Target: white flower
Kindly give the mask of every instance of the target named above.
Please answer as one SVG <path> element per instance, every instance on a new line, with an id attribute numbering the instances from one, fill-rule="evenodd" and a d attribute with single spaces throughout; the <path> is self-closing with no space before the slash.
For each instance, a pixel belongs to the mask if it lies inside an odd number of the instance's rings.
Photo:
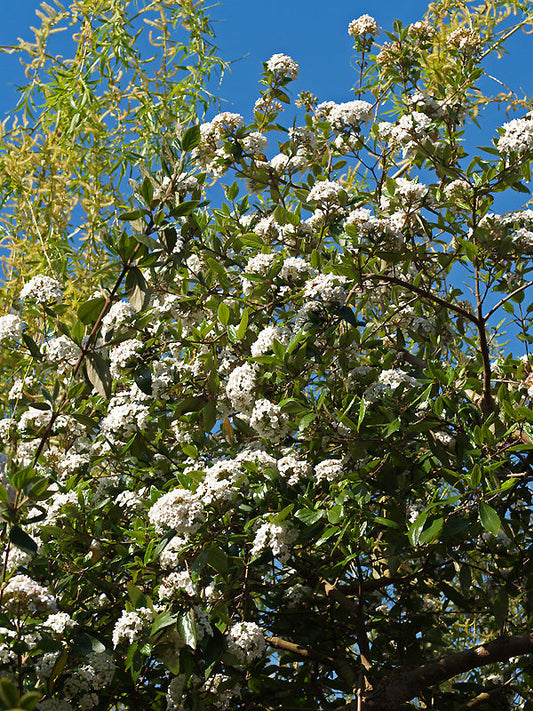
<path id="1" fill-rule="evenodd" d="M 20 574 L 11 578 L 3 590 L 2 604 L 5 609 L 15 615 L 25 615 L 46 612 L 56 612 L 57 607 L 55 596 L 46 588 L 34 581 L 26 575 Z"/>
<path id="2" fill-rule="evenodd" d="M 111 375 L 116 379 L 120 379 L 126 367 L 139 358 L 139 353 L 143 347 L 143 343 L 136 339 L 130 339 L 120 343 L 112 348 L 110 354 L 110 367 Z"/>
<path id="3" fill-rule="evenodd" d="M 311 298 L 315 297 L 327 304 L 343 304 L 346 298 L 346 293 L 342 285 L 345 281 L 345 277 L 330 273 L 328 274 L 319 274 L 306 282 L 304 289 L 304 296 Z"/>
<path id="4" fill-rule="evenodd" d="M 299 459 L 293 455 L 289 454 L 279 459 L 277 463 L 277 467 L 282 476 L 287 477 L 288 484 L 293 485 L 297 483 L 300 479 L 308 477 L 311 471 L 311 467 L 309 463 L 304 460 Z"/>
<path id="5" fill-rule="evenodd" d="M 137 640 L 148 623 L 152 622 L 154 618 L 154 612 L 150 609 L 141 607 L 133 611 L 123 611 L 119 619 L 115 624 L 112 636 L 113 644 L 115 648 L 122 642 L 125 641 L 130 645 Z"/>
<path id="6" fill-rule="evenodd" d="M 56 279 L 43 275 L 39 275 L 32 278 L 23 288 L 20 294 L 21 300 L 32 300 L 43 304 L 53 302 L 61 303 L 63 296 L 63 291 L 61 285 Z"/>
<path id="7" fill-rule="evenodd" d="M 498 150 L 502 153 L 517 153 L 521 154 L 533 149 L 533 112 L 530 112 L 523 118 L 511 120 L 502 126 L 502 132 L 496 143 Z"/>
<path id="8" fill-rule="evenodd" d="M 285 563 L 290 556 L 290 548 L 298 536 L 298 532 L 291 526 L 285 522 L 278 524 L 265 522 L 259 528 L 256 533 L 251 551 L 251 555 L 257 555 L 265 550 L 270 549 L 274 557 L 278 559 L 281 563 Z"/>
<path id="9" fill-rule="evenodd" d="M 287 257 L 284 261 L 279 274 L 280 278 L 286 281 L 292 280 L 296 281 L 302 278 L 313 274 L 314 270 L 312 266 L 302 257 Z"/>
<path id="10" fill-rule="evenodd" d="M 287 77 L 292 80 L 297 79 L 299 72 L 299 66 L 292 58 L 284 54 L 275 54 L 267 61 L 267 69 L 270 71 L 283 77 Z"/>
<path id="11" fill-rule="evenodd" d="M 266 648 L 265 638 L 263 633 L 257 624 L 249 622 L 241 622 L 233 625 L 228 632 L 227 639 L 228 651 L 236 657 L 241 664 L 252 661 L 262 656 Z"/>
<path id="12" fill-rule="evenodd" d="M 252 344 L 250 353 L 254 357 L 259 356 L 273 350 L 274 341 L 278 341 L 280 344 L 285 345 L 289 343 L 291 337 L 291 333 L 289 329 L 285 327 L 273 326 L 268 326 L 259 333 L 256 341 Z"/>
<path id="13" fill-rule="evenodd" d="M 56 365 L 57 372 L 61 374 L 65 373 L 75 365 L 81 353 L 79 346 L 65 335 L 61 335 L 47 342 L 44 349 L 47 360 Z"/>
<path id="14" fill-rule="evenodd" d="M 375 19 L 368 14 L 364 14 L 358 18 L 351 21 L 348 26 L 348 34 L 357 39 L 364 38 L 369 35 L 374 36 L 379 33 L 379 27 Z"/>
<path id="15" fill-rule="evenodd" d="M 343 468 L 342 461 L 337 459 L 328 459 L 317 464 L 314 469 L 317 483 L 324 480 L 332 482 L 340 478 L 343 473 Z"/>
<path id="16" fill-rule="evenodd" d="M 263 154 L 266 152 L 268 145 L 268 141 L 267 137 L 263 134 L 259 132 L 252 132 L 243 139 L 242 143 L 244 148 L 246 152 L 255 155 Z"/>
<path id="17" fill-rule="evenodd" d="M 278 406 L 266 399 L 260 399 L 255 404 L 250 420 L 250 425 L 262 438 L 277 442 L 287 435 L 288 429 L 286 422 L 286 418 Z"/>
<path id="18" fill-rule="evenodd" d="M 102 320 L 102 334 L 103 336 L 110 331 L 116 328 L 127 324 L 135 313 L 134 309 L 130 303 L 126 301 L 118 301 L 112 305 Z"/>
<path id="19" fill-rule="evenodd" d="M 75 626 L 76 622 L 65 612 L 59 612 L 48 616 L 44 623 L 44 626 L 49 628 L 58 634 L 64 634 L 66 630 Z"/>
<path id="20" fill-rule="evenodd" d="M 183 591 L 188 595 L 193 597 L 196 593 L 196 588 L 188 571 L 182 571 L 178 572 L 173 572 L 163 579 L 158 591 L 158 596 L 160 600 L 167 599 L 171 599 L 179 596 L 180 592 Z"/>
<path id="21" fill-rule="evenodd" d="M 165 569 L 176 567 L 179 563 L 179 556 L 186 542 L 186 539 L 180 536 L 174 536 L 160 553 L 159 560 L 161 567 Z"/>
<path id="22" fill-rule="evenodd" d="M 353 100 L 353 101 L 336 104 L 330 107 L 328 117 L 332 127 L 336 131 L 359 130 L 361 124 L 366 124 L 372 120 L 372 106 L 369 102 L 361 100 Z"/>
<path id="23" fill-rule="evenodd" d="M 186 489 L 178 488 L 164 494 L 150 509 L 148 517 L 158 533 L 162 533 L 167 529 L 174 529 L 177 535 L 188 536 L 196 532 L 201 525 L 205 517 L 203 506 L 194 493 Z"/>
<path id="24" fill-rule="evenodd" d="M 308 202 L 315 201 L 323 203 L 338 205 L 338 198 L 339 194 L 343 188 L 337 181 L 323 180 L 315 183 L 308 195 Z"/>
<path id="25" fill-rule="evenodd" d="M 419 382 L 400 369 L 389 369 L 381 372 L 377 382 L 367 388 L 362 396 L 366 404 L 370 404 L 377 401 L 381 397 L 386 394 L 393 392 L 402 385 L 408 388 L 418 387 Z"/>
<path id="26" fill-rule="evenodd" d="M 256 368 L 252 365 L 246 363 L 232 370 L 226 386 L 226 393 L 233 407 L 240 412 L 245 412 L 253 408 L 254 400 L 254 394 L 257 387 L 257 379 Z"/>
<path id="27" fill-rule="evenodd" d="M 22 322 L 19 316 L 15 315 L 9 314 L 4 316 L 0 317 L 0 343 L 6 341 L 18 341 L 22 336 Z"/>

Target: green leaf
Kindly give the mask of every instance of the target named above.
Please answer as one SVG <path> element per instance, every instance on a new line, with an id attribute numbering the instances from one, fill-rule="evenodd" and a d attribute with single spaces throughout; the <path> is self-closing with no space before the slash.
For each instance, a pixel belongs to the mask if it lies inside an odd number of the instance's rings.
<path id="1" fill-rule="evenodd" d="M 171 209 L 170 212 L 171 216 L 175 218 L 191 214 L 198 205 L 200 201 L 194 200 L 192 201 L 186 201 L 181 203 L 177 206 Z"/>
<path id="2" fill-rule="evenodd" d="M 188 610 L 187 612 L 181 614 L 178 619 L 178 631 L 185 644 L 195 650 L 197 645 L 197 637 L 194 618 L 192 610 Z"/>
<path id="3" fill-rule="evenodd" d="M 428 516 L 429 512 L 426 510 L 417 516 L 414 522 L 409 526 L 408 531 L 408 537 L 412 546 L 417 547 L 420 542 L 420 538 L 423 528 Z"/>
<path id="4" fill-rule="evenodd" d="M 189 152 L 195 148 L 199 144 L 200 140 L 200 129 L 198 125 L 193 125 L 186 129 L 181 139 L 181 149 L 185 152 Z"/>
<path id="5" fill-rule="evenodd" d="M 38 550 L 38 545 L 30 536 L 17 525 L 13 525 L 9 532 L 9 539 L 13 544 L 26 553 L 32 556 L 36 555 Z"/>
<path id="6" fill-rule="evenodd" d="M 229 308 L 224 302 L 220 302 L 217 312 L 217 317 L 220 322 L 224 325 L 228 324 L 231 313 Z"/>
<path id="7" fill-rule="evenodd" d="M 19 694 L 17 689 L 13 682 L 3 677 L 0 681 L 0 699 L 3 703 L 8 709 L 18 706 L 19 700 Z"/>
<path id="8" fill-rule="evenodd" d="M 85 632 L 80 632 L 75 634 L 72 640 L 72 651 L 79 655 L 86 656 L 93 653 L 99 654 L 104 652 L 106 648 L 99 640 L 90 634 Z"/>
<path id="9" fill-rule="evenodd" d="M 358 321 L 352 309 L 347 306 L 343 306 L 338 310 L 338 315 L 344 320 L 350 324 L 356 327 L 366 324 L 363 322 Z"/>
<path id="10" fill-rule="evenodd" d="M 85 365 L 87 376 L 90 382 L 99 394 L 103 397 L 107 399 L 111 397 L 112 379 L 108 363 L 99 353 L 93 352 L 87 355 Z"/>
<path id="11" fill-rule="evenodd" d="M 324 510 L 301 509 L 295 513 L 295 517 L 302 521 L 305 525 L 312 525 L 318 521 L 324 516 L 325 512 Z"/>
<path id="12" fill-rule="evenodd" d="M 138 209 L 138 210 L 126 212 L 119 215 L 118 219 L 122 221 L 134 221 L 146 215 L 149 215 L 149 211 L 145 209 Z"/>
<path id="13" fill-rule="evenodd" d="M 79 320 L 86 325 L 95 322 L 102 311 L 102 310 L 107 300 L 103 297 L 97 297 L 99 298 L 94 298 L 80 305 L 77 312 Z"/>
<path id="14" fill-rule="evenodd" d="M 22 334 L 22 338 L 26 346 L 29 350 L 31 355 L 37 360 L 42 360 L 43 356 L 38 346 L 32 338 L 26 334 Z"/>
<path id="15" fill-rule="evenodd" d="M 431 524 L 428 528 L 423 530 L 419 536 L 419 544 L 429 544 L 434 542 L 439 536 L 443 528 L 444 523 L 444 519 L 441 517 L 437 517 Z"/>
<path id="16" fill-rule="evenodd" d="M 157 616 L 152 625 L 150 632 L 150 637 L 160 630 L 172 625 L 176 623 L 178 617 L 169 612 L 165 612 Z"/>
<path id="17" fill-rule="evenodd" d="M 486 530 L 496 536 L 500 530 L 501 526 L 501 521 L 496 511 L 491 506 L 484 502 L 479 502 L 479 516 L 481 523 Z"/>
<path id="18" fill-rule="evenodd" d="M 132 581 L 128 581 L 127 586 L 128 597 L 134 606 L 135 609 L 142 608 L 142 607 L 147 608 L 151 606 L 147 597 L 140 588 L 135 585 Z"/>
<path id="19" fill-rule="evenodd" d="M 150 300 L 151 291 L 148 286 L 146 281 L 142 273 L 138 267 L 131 267 L 128 271 L 125 282 L 125 288 L 127 297 L 133 307 L 138 312 L 146 308 Z"/>
<path id="20" fill-rule="evenodd" d="M 26 711 L 33 711 L 33 710 L 42 697 L 41 693 L 35 691 L 31 691 L 24 694 L 20 699 L 19 704 L 20 708 Z"/>
<path id="21" fill-rule="evenodd" d="M 53 666 L 52 670 L 48 679 L 47 688 L 49 695 L 53 692 L 54 687 L 57 680 L 63 671 L 67 661 L 68 655 L 67 648 L 63 647 L 61 652 L 56 659 Z"/>

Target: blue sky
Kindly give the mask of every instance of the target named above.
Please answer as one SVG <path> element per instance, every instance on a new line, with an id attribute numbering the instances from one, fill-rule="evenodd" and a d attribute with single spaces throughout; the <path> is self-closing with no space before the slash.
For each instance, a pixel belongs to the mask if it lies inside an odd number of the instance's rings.
<path id="1" fill-rule="evenodd" d="M 332 0 L 328 3 L 316 0 L 270 0 L 267 4 L 256 0 L 226 0 L 212 7 L 210 11 L 221 56 L 232 63 L 232 71 L 227 75 L 218 91 L 229 103 L 224 107 L 247 115 L 257 96 L 257 82 L 262 62 L 275 53 L 282 52 L 291 55 L 300 65 L 300 79 L 294 87 L 295 92 L 308 88 L 322 100 L 348 101 L 356 77 L 351 63 L 354 54 L 347 28 L 349 21 L 365 13 L 373 15 L 383 29 L 390 29 L 395 18 L 407 23 L 421 19 L 427 7 L 426 0 L 383 0 L 379 3 L 359 2 L 352 0 Z M 40 0 L 0 0 L 0 46 L 15 43 L 18 37 L 31 38 L 30 26 L 39 23 L 34 11 L 40 6 Z M 516 88 L 521 87 L 533 94 L 533 82 L 530 77 L 530 59 L 533 47 L 533 35 L 520 35 L 513 39 L 511 59 L 491 62 L 491 68 Z M 15 99 L 14 85 L 23 81 L 22 73 L 17 60 L 12 56 L 0 55 L 0 117 L 8 113 Z"/>

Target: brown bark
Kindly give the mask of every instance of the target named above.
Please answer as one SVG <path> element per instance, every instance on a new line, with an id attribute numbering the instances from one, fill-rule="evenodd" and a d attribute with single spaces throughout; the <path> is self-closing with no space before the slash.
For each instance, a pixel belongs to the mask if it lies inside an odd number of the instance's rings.
<path id="1" fill-rule="evenodd" d="M 533 633 L 509 637 L 503 637 L 483 645 L 449 655 L 438 660 L 413 668 L 393 672 L 375 683 L 372 691 L 363 695 L 361 711 L 398 711 L 405 708 L 404 704 L 416 698 L 421 692 L 473 669 L 497 662 L 506 661 L 512 657 L 533 653 Z M 356 711 L 358 703 L 354 701 L 339 709 L 339 711 Z"/>

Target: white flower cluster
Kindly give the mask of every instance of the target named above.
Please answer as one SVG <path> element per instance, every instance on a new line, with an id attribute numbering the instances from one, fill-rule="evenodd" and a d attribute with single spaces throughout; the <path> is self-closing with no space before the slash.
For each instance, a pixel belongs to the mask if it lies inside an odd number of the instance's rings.
<path id="1" fill-rule="evenodd" d="M 196 588 L 188 571 L 184 570 L 185 571 L 174 572 L 170 573 L 167 577 L 163 579 L 158 591 L 158 596 L 160 600 L 169 599 L 179 597 L 182 591 L 191 597 L 196 594 Z"/>
<path id="2" fill-rule="evenodd" d="M 394 197 L 404 208 L 413 209 L 421 207 L 423 201 L 428 193 L 428 189 L 426 185 L 411 180 L 407 178 L 399 177 L 396 181 L 394 192 Z M 391 204 L 391 198 L 387 196 L 383 196 L 381 200 L 381 207 L 385 209 Z"/>
<path id="3" fill-rule="evenodd" d="M 281 269 L 279 275 L 280 278 L 286 281 L 292 280 L 297 281 L 302 278 L 313 274 L 314 270 L 312 266 L 302 257 L 287 257 L 284 261 Z"/>
<path id="4" fill-rule="evenodd" d="M 128 323 L 135 312 L 131 304 L 126 301 L 118 301 L 112 305 L 102 320 L 102 327 L 101 332 L 104 337 L 109 332 Z"/>
<path id="5" fill-rule="evenodd" d="M 334 131 L 338 132 L 351 131 L 351 130 L 358 131 L 361 125 L 368 123 L 372 120 L 372 106 L 369 102 L 361 100 L 353 100 L 337 104 L 335 103 L 329 107 L 328 119 Z"/>
<path id="6" fill-rule="evenodd" d="M 254 357 L 265 354 L 273 350 L 274 341 L 276 341 L 283 345 L 287 345 L 289 342 L 291 337 L 291 333 L 289 329 L 285 327 L 273 326 L 266 326 L 258 335 L 256 340 L 251 347 L 251 355 Z"/>
<path id="7" fill-rule="evenodd" d="M 112 348 L 110 354 L 110 369 L 112 376 L 116 379 L 120 379 L 126 367 L 139 357 L 139 353 L 143 347 L 143 343 L 136 339 L 129 339 L 120 343 Z"/>
<path id="8" fill-rule="evenodd" d="M 232 500 L 238 491 L 237 484 L 243 484 L 246 480 L 240 461 L 228 459 L 225 459 L 217 462 L 207 469 L 203 480 L 198 487 L 197 492 L 197 496 L 202 502 L 204 506 L 215 502 L 228 501 Z"/>
<path id="9" fill-rule="evenodd" d="M 23 412 L 19 420 L 18 427 L 19 431 L 24 432 L 27 430 L 32 429 L 38 430 L 47 425 L 50 420 L 52 415 L 51 410 L 42 410 L 31 406 L 24 412 Z"/>
<path id="10" fill-rule="evenodd" d="M 288 454 L 277 461 L 277 467 L 281 475 L 286 478 L 289 485 L 293 485 L 299 482 L 300 480 L 309 476 L 311 472 L 311 466 L 307 461 L 299 459 L 295 456 L 291 454 Z"/>
<path id="11" fill-rule="evenodd" d="M 278 406 L 266 399 L 258 399 L 255 404 L 250 420 L 250 426 L 258 433 L 260 437 L 274 442 L 278 442 L 285 437 L 288 432 L 288 427 L 286 421 L 286 417 Z"/>
<path id="12" fill-rule="evenodd" d="M 101 435 L 113 442 L 117 442 L 121 438 L 127 438 L 135 433 L 136 428 L 144 429 L 148 423 L 149 419 L 149 408 L 146 406 L 132 400 L 127 399 L 121 394 L 112 398 L 109 404 L 108 413 L 101 423 Z"/>
<path id="13" fill-rule="evenodd" d="M 299 66 L 292 58 L 284 54 L 275 54 L 267 61 L 267 70 L 268 70 L 282 77 L 286 77 L 294 81 L 298 77 L 299 71 Z"/>
<path id="14" fill-rule="evenodd" d="M 318 142 L 315 133 L 308 129 L 303 127 L 293 127 L 289 129 L 289 138 L 296 143 L 298 153 L 303 152 L 304 154 L 311 153 L 311 154 L 316 150 Z"/>
<path id="15" fill-rule="evenodd" d="M 315 117 L 315 121 L 328 121 L 333 131 L 339 134 L 349 135 L 352 132 L 358 133 L 362 124 L 366 124 L 372 120 L 372 105 L 368 102 L 361 100 L 354 100 L 349 102 L 345 102 L 338 104 L 333 101 L 328 101 L 320 103 L 317 107 Z M 339 149 L 340 144 L 335 143 Z"/>
<path id="16" fill-rule="evenodd" d="M 338 205 L 339 203 L 338 198 L 339 194 L 343 189 L 339 182 L 327 180 L 317 181 L 311 189 L 307 198 L 309 202 L 315 201 L 325 205 Z"/>
<path id="17" fill-rule="evenodd" d="M 276 254 L 271 253 L 267 254 L 263 253 L 258 253 L 249 260 L 245 268 L 245 273 L 263 276 L 267 275 L 276 258 Z M 243 294 L 246 295 L 250 294 L 257 282 L 249 280 L 244 277 L 242 279 Z"/>
<path id="18" fill-rule="evenodd" d="M 47 342 L 44 350 L 48 361 L 55 364 L 59 374 L 63 374 L 73 367 L 81 354 L 81 350 L 78 345 L 65 335 L 61 335 Z"/>
<path id="19" fill-rule="evenodd" d="M 278 559 L 282 563 L 286 563 L 290 556 L 292 544 L 297 540 L 298 533 L 290 524 L 283 522 L 278 524 L 266 522 L 259 527 L 256 533 L 251 551 L 251 555 L 259 555 L 262 551 L 270 549 L 274 557 Z"/>
<path id="20" fill-rule="evenodd" d="M 262 656 L 266 648 L 265 638 L 263 633 L 259 626 L 252 622 L 241 622 L 233 625 L 229 630 L 227 636 L 227 641 L 228 651 L 236 657 L 241 664 L 249 663 Z"/>
<path id="21" fill-rule="evenodd" d="M 167 544 L 160 554 L 159 559 L 160 564 L 163 569 L 167 569 L 177 567 L 179 564 L 179 557 L 187 540 L 180 536 L 174 536 Z"/>
<path id="22" fill-rule="evenodd" d="M 239 412 L 246 412 L 252 409 L 255 399 L 254 394 L 257 387 L 257 374 L 256 367 L 246 363 L 233 370 L 229 376 L 226 388 L 226 393 L 231 402 L 232 406 Z"/>
<path id="23" fill-rule="evenodd" d="M 55 613 L 57 609 L 56 598 L 49 590 L 36 582 L 26 575 L 22 574 L 18 574 L 11 578 L 3 590 L 2 604 L 5 609 L 15 615 L 21 615 L 25 616 L 29 614 L 44 613 Z"/>
<path id="24" fill-rule="evenodd" d="M 0 343 L 7 341 L 19 341 L 22 337 L 22 322 L 19 316 L 10 314 L 0 317 Z"/>
<path id="25" fill-rule="evenodd" d="M 158 533 L 162 533 L 168 529 L 174 529 L 177 535 L 181 535 L 187 537 L 195 533 L 201 525 L 205 517 L 203 507 L 194 492 L 181 488 L 177 488 L 166 493 L 150 508 L 148 517 Z"/>
<path id="26" fill-rule="evenodd" d="M 226 168 L 224 161 L 231 159 L 231 154 L 225 146 L 219 146 L 220 141 L 232 135 L 245 124 L 241 115 L 229 112 L 224 112 L 216 115 L 210 122 L 205 123 L 200 126 L 200 142 L 198 146 L 193 152 L 200 168 L 211 173 L 216 177 L 221 175 L 225 172 Z"/>
<path id="27" fill-rule="evenodd" d="M 358 18 L 351 21 L 348 26 L 348 34 L 358 39 L 377 35 L 379 32 L 379 26 L 374 18 L 368 14 L 364 14 Z"/>
<path id="28" fill-rule="evenodd" d="M 414 112 L 401 116 L 397 123 L 382 122 L 378 124 L 378 130 L 379 136 L 385 140 L 389 146 L 402 148 L 406 154 L 417 149 L 419 143 L 425 144 L 429 137 L 428 130 L 432 122 L 431 118 L 427 114 L 416 111 L 412 111 Z"/>
<path id="29" fill-rule="evenodd" d="M 241 696 L 241 688 L 239 684 L 233 680 L 227 675 L 218 673 L 207 679 L 202 687 L 202 692 L 206 693 L 214 697 L 213 703 L 215 708 L 224 711 L 228 710 L 232 705 L 233 699 Z"/>
<path id="30" fill-rule="evenodd" d="M 413 388 L 419 385 L 418 381 L 400 369 L 389 369 L 381 372 L 379 376 L 378 381 L 366 389 L 363 396 L 365 403 L 370 404 L 375 402 L 384 395 L 393 392 L 402 385 L 408 388 Z"/>
<path id="31" fill-rule="evenodd" d="M 331 482 L 335 481 L 342 477 L 343 473 L 343 465 L 341 460 L 335 459 L 328 459 L 317 464 L 314 468 L 315 477 L 317 482 L 324 480 Z"/>
<path id="32" fill-rule="evenodd" d="M 470 185 L 466 180 L 460 179 L 456 179 L 445 185 L 443 191 L 445 199 L 451 201 L 455 199 L 460 199 L 464 201 L 468 198 L 470 191 Z"/>
<path id="33" fill-rule="evenodd" d="M 529 112 L 525 117 L 518 119 L 514 119 L 502 125 L 502 132 L 496 142 L 497 149 L 504 154 L 515 153 L 522 154 L 533 149 L 533 112 Z"/>
<path id="34" fill-rule="evenodd" d="M 469 27 L 464 26 L 457 28 L 451 32 L 447 39 L 447 42 L 450 47 L 456 48 L 464 51 L 475 52 L 483 48 L 484 40 L 478 31 L 469 28 Z"/>
<path id="35" fill-rule="evenodd" d="M 38 303 L 45 304 L 54 302 L 60 303 L 63 298 L 63 291 L 59 282 L 54 278 L 43 275 L 39 275 L 32 278 L 21 290 L 20 297 L 23 300 L 33 300 Z"/>
<path id="36" fill-rule="evenodd" d="M 257 132 L 252 132 L 243 139 L 242 144 L 246 152 L 253 155 L 262 155 L 267 151 L 268 145 L 268 139 L 263 133 Z"/>
<path id="37" fill-rule="evenodd" d="M 308 161 L 306 157 L 298 154 L 293 156 L 285 155 L 287 154 L 280 153 L 272 158 L 269 163 L 272 169 L 278 173 L 281 174 L 285 172 L 304 172 L 308 167 Z"/>
<path id="38" fill-rule="evenodd" d="M 345 277 L 331 273 L 325 274 L 321 273 L 306 281 L 304 289 L 304 296 L 310 298 L 316 297 L 326 304 L 332 304 L 343 305 L 346 299 L 346 293 L 343 285 L 345 282 Z"/>
<path id="39" fill-rule="evenodd" d="M 115 648 L 122 642 L 126 642 L 130 645 L 137 640 L 146 626 L 153 621 L 155 615 L 154 611 L 148 608 L 141 607 L 133 611 L 129 611 L 123 610 L 121 616 L 115 624 L 112 635 L 113 644 Z"/>
<path id="40" fill-rule="evenodd" d="M 511 236 L 512 241 L 524 252 L 528 254 L 533 253 L 533 231 L 527 229 L 523 227 L 515 231 Z"/>
<path id="41" fill-rule="evenodd" d="M 54 632 L 61 635 L 65 633 L 69 629 L 75 626 L 76 622 L 65 612 L 58 612 L 48 616 L 44 623 L 44 626 L 50 629 Z"/>

